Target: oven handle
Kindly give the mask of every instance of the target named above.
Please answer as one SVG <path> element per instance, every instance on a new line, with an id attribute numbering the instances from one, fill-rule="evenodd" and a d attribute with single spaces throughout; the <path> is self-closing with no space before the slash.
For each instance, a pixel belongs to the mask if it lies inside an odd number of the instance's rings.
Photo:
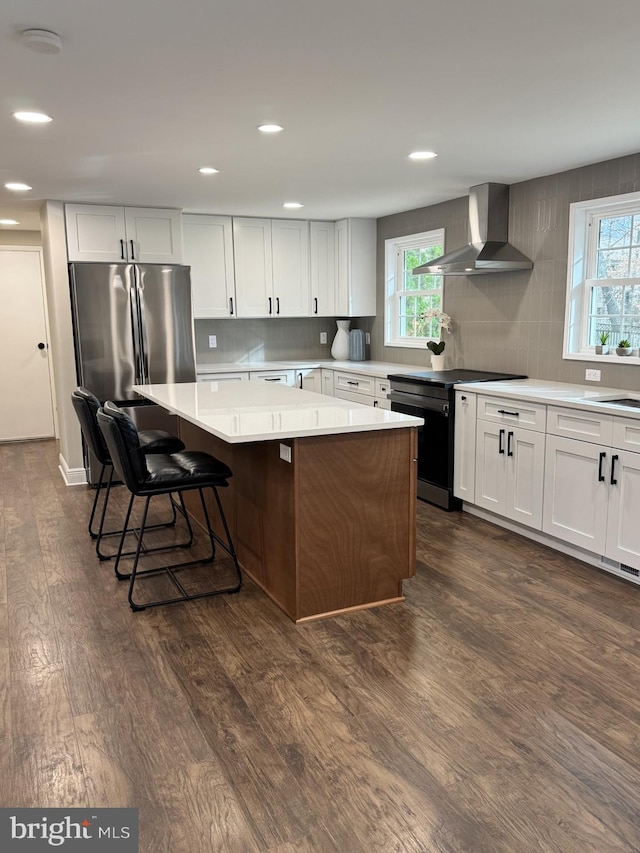
<path id="1" fill-rule="evenodd" d="M 394 402 L 404 406 L 409 406 L 417 411 L 435 411 L 447 417 L 449 416 L 450 405 L 448 401 L 444 401 L 440 399 L 402 393 L 392 390 L 389 396 L 392 406 L 390 407 L 394 410 L 393 406 Z"/>

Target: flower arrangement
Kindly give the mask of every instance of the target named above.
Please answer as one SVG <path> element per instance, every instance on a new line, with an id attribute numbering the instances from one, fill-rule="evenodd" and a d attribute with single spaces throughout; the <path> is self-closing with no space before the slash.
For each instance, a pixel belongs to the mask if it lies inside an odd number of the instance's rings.
<path id="1" fill-rule="evenodd" d="M 430 320 L 436 320 L 440 334 L 443 330 L 450 334 L 452 330 L 452 320 L 450 316 L 436 309 L 430 309 L 419 315 L 419 319 Z M 440 341 L 431 340 L 427 342 L 427 347 L 434 355 L 438 355 L 442 354 L 445 348 L 445 341 Z"/>

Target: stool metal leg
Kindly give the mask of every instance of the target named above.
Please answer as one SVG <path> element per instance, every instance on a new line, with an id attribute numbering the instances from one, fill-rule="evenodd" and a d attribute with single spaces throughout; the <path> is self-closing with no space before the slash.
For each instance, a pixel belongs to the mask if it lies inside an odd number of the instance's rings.
<path id="1" fill-rule="evenodd" d="M 145 529 L 146 520 L 151 496 L 146 496 L 141 525 L 141 531 L 131 572 L 128 576 L 116 571 L 119 580 L 129 578 L 128 600 L 132 611 L 140 611 L 149 607 L 181 602 L 226 593 L 236 593 L 241 589 L 242 577 L 236 554 L 216 487 L 212 487 L 221 521 L 225 532 L 226 542 L 221 539 L 212 528 L 202 489 L 198 489 L 203 510 L 207 533 L 211 546 L 211 553 L 207 557 L 139 571 L 138 564 L 142 549 L 141 542 Z M 230 586 L 199 593 L 188 593 L 175 574 L 181 570 L 213 562 L 217 544 L 232 558 L 236 576 L 236 582 Z M 178 596 L 150 601 L 145 603 L 135 601 L 133 596 L 136 579 L 142 577 L 166 574 L 179 592 Z M 119 553 L 115 568 L 118 569 L 119 558 L 123 555 Z M 182 493 L 180 497 L 182 503 Z"/>
<path id="2" fill-rule="evenodd" d="M 105 497 L 105 507 L 108 499 L 111 481 L 111 475 L 106 485 L 103 480 L 106 465 L 102 464 L 98 481 L 96 488 L 94 499 L 88 525 L 88 531 L 92 539 L 100 538 L 100 531 L 96 532 L 93 529 L 93 523 L 101 490 L 106 487 L 107 491 Z M 104 521 L 104 508 L 103 506 L 102 519 Z M 111 466 L 111 474 L 113 470 Z"/>

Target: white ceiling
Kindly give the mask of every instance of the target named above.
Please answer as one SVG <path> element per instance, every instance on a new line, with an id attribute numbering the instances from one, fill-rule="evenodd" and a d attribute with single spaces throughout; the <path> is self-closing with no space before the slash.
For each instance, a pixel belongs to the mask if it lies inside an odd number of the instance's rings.
<path id="1" fill-rule="evenodd" d="M 37 212 L 42 199 L 175 207 L 194 212 L 332 219 L 348 216 L 376 217 L 465 195 L 469 186 L 486 181 L 510 183 L 639 151 L 638 73 L 639 0 L 463 0 L 226 0 L 1 0 L 0 21 L 0 216 L 20 219 L 22 228 L 39 228 Z M 16 34 L 29 26 L 53 30 L 61 35 L 65 47 L 60 55 L 40 55 L 25 48 Z M 40 109 L 55 117 L 49 126 L 24 126 L 10 117 L 16 109 Z M 34 190 L 19 198 L 1 186 L 12 179 L 28 182 Z M 406 156 L 418 148 L 438 151 L 438 159 L 417 164 Z M 284 125 L 284 133 L 267 138 L 255 129 L 266 120 Z M 284 200 L 302 201 L 306 207 L 294 214 L 281 207 Z M 202 165 L 214 165 L 221 173 L 207 178 L 196 171 Z"/>

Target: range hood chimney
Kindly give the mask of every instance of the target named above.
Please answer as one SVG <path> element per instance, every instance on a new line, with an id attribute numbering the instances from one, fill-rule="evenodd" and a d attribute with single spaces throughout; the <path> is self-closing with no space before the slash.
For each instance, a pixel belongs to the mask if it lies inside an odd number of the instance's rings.
<path id="1" fill-rule="evenodd" d="M 469 241 L 468 245 L 448 253 L 413 270 L 414 275 L 426 273 L 463 276 L 533 269 L 533 262 L 508 243 L 509 185 L 493 183 L 485 183 L 471 188 L 469 192 Z"/>

